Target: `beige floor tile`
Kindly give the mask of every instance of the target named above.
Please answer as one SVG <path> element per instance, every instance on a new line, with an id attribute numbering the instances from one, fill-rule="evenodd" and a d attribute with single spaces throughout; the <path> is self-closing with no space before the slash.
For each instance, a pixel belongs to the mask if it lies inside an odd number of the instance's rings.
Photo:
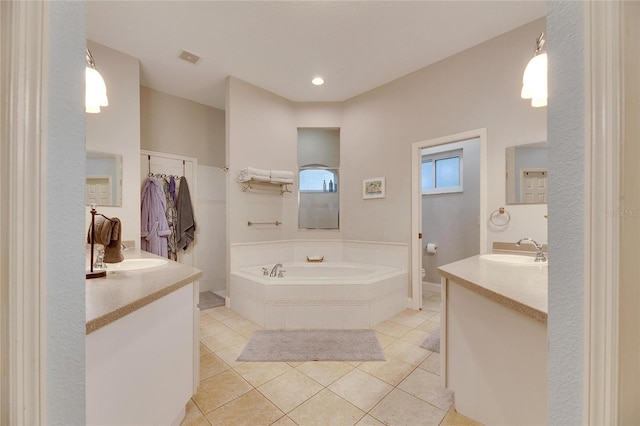
<path id="1" fill-rule="evenodd" d="M 443 410 L 447 411 L 453 403 L 453 392 L 441 386 L 441 378 L 433 373 L 418 368 L 411 373 L 405 380 L 398 385 L 398 388 L 427 402 Z"/>
<path id="2" fill-rule="evenodd" d="M 438 316 L 440 315 L 440 311 L 438 310 L 439 311 L 430 310 L 424 307 L 423 307 L 422 311 L 425 317 L 425 319 L 430 319 L 434 317 L 434 316 Z"/>
<path id="3" fill-rule="evenodd" d="M 192 398 L 199 408 L 205 415 L 209 412 L 252 390 L 252 386 L 243 379 L 242 377 L 232 370 L 228 370 L 201 382 L 197 392 Z"/>
<path id="4" fill-rule="evenodd" d="M 345 363 L 355 368 L 362 364 L 362 361 L 345 361 Z"/>
<path id="5" fill-rule="evenodd" d="M 244 363 L 243 361 L 237 361 L 237 359 L 243 350 L 246 345 L 246 342 L 243 342 L 215 352 L 216 355 L 228 365 L 233 368 Z"/>
<path id="6" fill-rule="evenodd" d="M 239 334 L 230 329 L 225 326 L 226 329 L 217 331 L 215 334 L 208 336 L 201 336 L 201 343 L 202 343 L 213 352 L 217 352 L 221 350 L 240 343 L 246 343 L 248 340 Z"/>
<path id="7" fill-rule="evenodd" d="M 435 315 L 429 319 L 431 321 L 440 324 L 441 322 L 441 314 L 436 314 L 438 315 Z"/>
<path id="8" fill-rule="evenodd" d="M 220 320 L 221 323 L 233 330 L 235 330 L 247 327 L 254 326 L 258 327 L 257 325 L 248 319 L 238 315 Z"/>
<path id="9" fill-rule="evenodd" d="M 333 425 L 331 426 L 353 425 L 357 423 L 366 413 L 361 410 L 329 390 L 325 389 L 306 401 L 288 414 L 289 417 L 300 426 L 314 425 L 321 426 Z"/>
<path id="10" fill-rule="evenodd" d="M 234 368 L 235 371 L 239 374 L 253 386 L 257 387 L 293 369 L 294 368 L 283 362 L 246 362 Z"/>
<path id="11" fill-rule="evenodd" d="M 200 357 L 201 357 L 208 354 L 212 353 L 206 346 L 201 343 L 200 344 Z"/>
<path id="12" fill-rule="evenodd" d="M 201 328 L 211 324 L 213 324 L 217 322 L 217 320 L 212 317 L 204 312 L 200 310 L 199 321 L 199 325 Z"/>
<path id="13" fill-rule="evenodd" d="M 257 330 L 261 330 L 264 328 L 254 323 L 251 323 L 250 325 L 236 329 L 235 330 L 237 333 L 248 339 L 250 339 Z"/>
<path id="14" fill-rule="evenodd" d="M 207 321 L 205 325 L 201 323 L 199 329 L 200 335 L 200 339 L 216 334 L 226 332 L 230 330 L 227 326 L 220 322 L 212 318 L 211 321 Z"/>
<path id="15" fill-rule="evenodd" d="M 330 361 L 310 361 L 301 364 L 296 368 L 300 371 L 324 386 L 328 386 L 355 368 L 352 366 L 344 362 Z"/>
<path id="16" fill-rule="evenodd" d="M 200 379 L 201 381 L 211 377 L 231 368 L 213 353 L 210 353 L 200 357 Z"/>
<path id="17" fill-rule="evenodd" d="M 209 423 L 195 403 L 190 399 L 186 406 L 186 413 L 185 417 L 180 424 L 180 426 L 208 426 Z"/>
<path id="18" fill-rule="evenodd" d="M 357 426 L 384 426 L 384 423 L 381 422 L 369 415 L 367 415 L 361 419 L 356 425 Z"/>
<path id="19" fill-rule="evenodd" d="M 445 415 L 446 411 L 440 409 L 399 389 L 395 389 L 389 394 L 382 401 L 371 410 L 369 414 L 373 417 L 387 425 L 409 425 L 407 426 L 419 425 L 423 426 L 438 425 Z"/>
<path id="20" fill-rule="evenodd" d="M 439 376 L 441 370 L 440 365 L 440 354 L 436 353 L 432 353 L 428 358 L 419 365 L 419 367 L 430 372 Z"/>
<path id="21" fill-rule="evenodd" d="M 440 323 L 432 320 L 437 317 L 432 317 L 431 319 L 427 320 L 420 324 L 415 328 L 418 330 L 425 331 L 429 333 L 431 333 L 436 330 L 440 328 Z"/>
<path id="22" fill-rule="evenodd" d="M 289 361 L 286 363 L 295 368 L 303 364 L 303 362 L 299 362 Z"/>
<path id="23" fill-rule="evenodd" d="M 447 413 L 443 420 L 440 424 L 440 426 L 482 426 L 482 424 L 459 413 L 452 407 Z"/>
<path id="24" fill-rule="evenodd" d="M 260 393 L 254 389 L 223 406 L 207 414 L 207 418 L 213 426 L 218 425 L 238 426 L 242 425 L 253 426 L 268 426 L 283 416 L 283 413 Z"/>
<path id="25" fill-rule="evenodd" d="M 285 373 L 257 388 L 261 393 L 281 410 L 286 414 L 323 389 L 321 385 L 304 374 L 294 369 Z"/>
<path id="26" fill-rule="evenodd" d="M 423 362 L 431 353 L 431 352 L 425 349 L 421 348 L 414 344 L 412 344 L 403 340 L 399 340 L 383 349 L 386 356 L 392 356 L 410 364 L 416 366 Z"/>
<path id="27" fill-rule="evenodd" d="M 226 307 L 222 306 L 221 307 L 217 307 L 205 310 L 203 312 L 217 320 L 221 320 L 236 316 L 239 316 L 239 314 Z"/>
<path id="28" fill-rule="evenodd" d="M 413 329 L 404 335 L 401 340 L 408 342 L 417 346 L 421 345 L 431 333 L 417 329 Z"/>
<path id="29" fill-rule="evenodd" d="M 283 416 L 271 425 L 272 426 L 297 426 L 296 423 L 287 416 Z"/>
<path id="30" fill-rule="evenodd" d="M 383 321 L 372 328 L 375 330 L 393 337 L 397 338 L 401 337 L 413 328 L 394 322 L 390 321 Z"/>
<path id="31" fill-rule="evenodd" d="M 390 344 L 395 342 L 398 339 L 396 338 L 378 331 L 375 331 L 377 337 L 380 344 L 382 348 L 384 348 Z"/>
<path id="32" fill-rule="evenodd" d="M 358 368 L 387 383 L 393 386 L 397 385 L 416 368 L 412 365 L 392 356 L 387 356 L 387 360 L 383 362 L 377 361 L 363 362 Z"/>
<path id="33" fill-rule="evenodd" d="M 409 310 L 402 311 L 388 320 L 394 322 L 413 328 L 418 325 L 427 319 L 429 317 L 422 312 L 424 311 L 416 310 Z"/>
<path id="34" fill-rule="evenodd" d="M 348 373 L 329 386 L 328 389 L 350 402 L 362 410 L 367 412 L 394 388 L 392 386 L 377 378 L 358 369 L 355 369 Z"/>

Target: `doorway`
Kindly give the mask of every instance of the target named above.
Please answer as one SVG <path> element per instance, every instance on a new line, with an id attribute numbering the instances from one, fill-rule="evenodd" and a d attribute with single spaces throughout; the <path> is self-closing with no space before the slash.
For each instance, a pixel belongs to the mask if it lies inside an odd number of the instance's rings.
<path id="1" fill-rule="evenodd" d="M 414 143 L 412 147 L 412 261 L 412 289 L 411 296 L 413 309 L 421 309 L 423 288 L 422 270 L 425 269 L 425 279 L 424 288 L 434 291 L 440 291 L 440 279 L 436 269 L 442 265 L 484 252 L 486 248 L 486 159 L 486 130 L 484 128 Z"/>

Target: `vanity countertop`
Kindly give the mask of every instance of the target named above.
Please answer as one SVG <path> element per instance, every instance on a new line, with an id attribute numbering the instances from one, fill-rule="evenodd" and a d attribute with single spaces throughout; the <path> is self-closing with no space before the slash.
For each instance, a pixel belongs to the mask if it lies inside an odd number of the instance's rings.
<path id="1" fill-rule="evenodd" d="M 121 318 L 126 315 L 190 283 L 199 279 L 202 275 L 201 271 L 192 267 L 168 260 L 166 264 L 148 269 L 116 272 L 108 272 L 106 277 L 86 280 L 86 335 Z M 160 258 L 159 256 L 137 249 L 129 249 L 124 252 L 126 259 L 145 258 Z"/>
<path id="2" fill-rule="evenodd" d="M 522 313 L 538 321 L 546 324 L 548 309 L 548 269 L 546 265 L 534 266 L 502 263 L 483 260 L 478 255 L 445 265 L 438 268 L 439 273 L 446 278 L 456 282 L 466 288 Z"/>

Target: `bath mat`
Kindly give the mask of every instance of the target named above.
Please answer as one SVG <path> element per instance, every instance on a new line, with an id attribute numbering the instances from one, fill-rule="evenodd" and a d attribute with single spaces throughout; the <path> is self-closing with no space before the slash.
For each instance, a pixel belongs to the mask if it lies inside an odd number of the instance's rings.
<path id="1" fill-rule="evenodd" d="M 210 291 L 199 292 L 199 301 L 198 306 L 200 310 L 208 309 L 225 305 L 225 299 L 222 297 Z"/>
<path id="2" fill-rule="evenodd" d="M 331 361 L 384 361 L 385 357 L 374 330 L 259 330 L 255 332 L 239 356 L 237 361 Z"/>
<path id="3" fill-rule="evenodd" d="M 420 347 L 428 350 L 432 352 L 440 353 L 440 328 L 439 328 L 433 332 L 420 346 Z"/>

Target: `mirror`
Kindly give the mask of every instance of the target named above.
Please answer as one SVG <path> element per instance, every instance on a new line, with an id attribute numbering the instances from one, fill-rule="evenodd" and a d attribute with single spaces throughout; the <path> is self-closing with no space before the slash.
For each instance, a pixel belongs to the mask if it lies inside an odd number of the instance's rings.
<path id="1" fill-rule="evenodd" d="M 340 151 L 340 129 L 320 128 L 299 128 L 298 133 L 298 187 L 299 229 L 339 229 L 339 173 Z"/>
<path id="2" fill-rule="evenodd" d="M 85 204 L 88 206 L 92 204 L 99 206 L 122 206 L 122 156 L 116 154 L 91 151 L 87 151 L 86 158 L 86 181 Z"/>
<path id="3" fill-rule="evenodd" d="M 506 150 L 506 204 L 546 204 L 547 200 L 548 154 L 546 142 L 539 142 L 529 144 L 507 147 Z"/>

